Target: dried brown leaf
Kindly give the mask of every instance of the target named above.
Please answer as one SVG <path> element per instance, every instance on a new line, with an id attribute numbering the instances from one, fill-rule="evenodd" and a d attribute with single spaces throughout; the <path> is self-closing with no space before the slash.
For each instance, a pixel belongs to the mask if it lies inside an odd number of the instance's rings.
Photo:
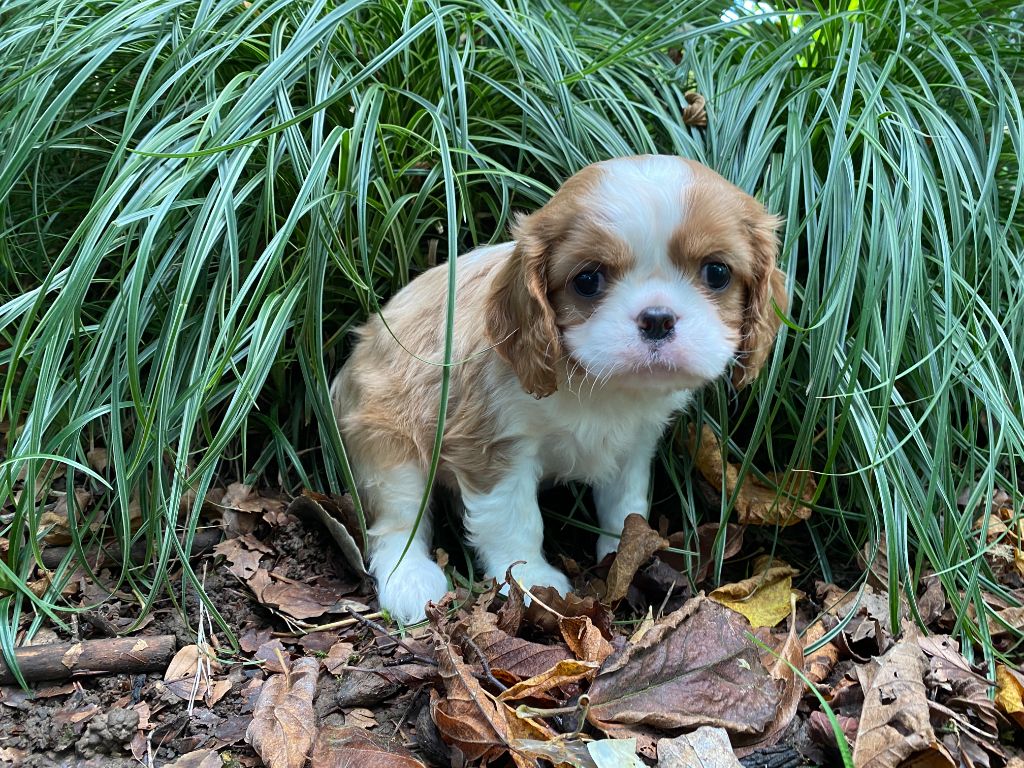
<path id="1" fill-rule="evenodd" d="M 810 518 L 811 508 L 793 499 L 810 502 L 816 492 L 816 483 L 808 472 L 793 472 L 786 488 L 774 488 L 764 484 L 750 473 L 746 475 L 740 488 L 735 505 L 739 523 L 746 525 L 773 526 L 788 526 Z M 703 426 L 699 444 L 694 425 L 690 425 L 687 446 L 699 472 L 711 485 L 725 495 L 731 497 L 739 484 L 739 469 L 734 465 L 726 462 L 723 473 L 722 451 L 718 439 L 708 425 Z M 768 480 L 777 486 L 784 478 L 776 474 L 766 473 Z"/>
<path id="2" fill-rule="evenodd" d="M 700 595 L 656 624 L 638 645 L 631 646 L 607 660 L 591 686 L 589 720 L 607 731 L 607 724 L 637 724 L 666 729 L 680 729 L 711 725 L 725 728 L 732 734 L 760 735 L 772 721 L 780 700 L 778 687 L 761 664 L 759 651 L 749 638 L 750 624 L 740 615 Z"/>
<path id="3" fill-rule="evenodd" d="M 222 760 L 214 749 L 202 749 L 180 756 L 171 763 L 166 764 L 166 768 L 222 768 L 223 764 Z"/>
<path id="4" fill-rule="evenodd" d="M 610 656 L 614 650 L 611 644 L 594 625 L 589 617 L 585 616 L 562 618 L 559 623 L 562 635 L 569 647 L 580 660 L 600 663 Z"/>
<path id="5" fill-rule="evenodd" d="M 599 768 L 591 756 L 587 748 L 587 743 L 570 737 L 561 737 L 550 740 L 532 739 L 514 739 L 509 744 L 516 753 L 535 760 L 540 759 L 557 766 L 571 766 L 575 768 Z"/>
<path id="6" fill-rule="evenodd" d="M 253 720 L 246 731 L 245 739 L 257 752 L 269 768 L 302 768 L 308 758 L 317 730 L 313 702 L 319 670 L 319 663 L 313 658 L 303 658 L 296 661 L 288 672 L 271 676 L 262 687 L 254 709 Z"/>
<path id="7" fill-rule="evenodd" d="M 344 598 L 339 590 L 296 583 L 276 573 L 268 574 L 269 582 L 261 575 L 267 573 L 260 568 L 248 582 L 260 602 L 301 620 L 319 617 L 327 613 L 344 613 L 350 608 L 358 612 L 368 611 L 368 606 L 360 602 Z"/>
<path id="8" fill-rule="evenodd" d="M 333 675 L 340 675 L 349 664 L 354 650 L 354 644 L 346 642 L 336 642 L 330 649 L 325 657 L 321 659 L 321 662 L 328 672 Z"/>
<path id="9" fill-rule="evenodd" d="M 659 768 L 693 768 L 697 766 L 704 768 L 741 768 L 741 764 L 733 751 L 728 734 L 725 729 L 703 726 L 690 733 L 672 739 L 666 738 L 659 740 L 657 746 Z"/>
<path id="10" fill-rule="evenodd" d="M 566 596 L 559 595 L 557 591 L 549 587 L 538 587 L 530 590 L 537 598 L 526 610 L 525 619 L 543 632 L 554 637 L 561 636 L 560 621 L 565 617 L 587 616 L 606 639 L 612 640 L 612 614 L 608 607 L 601 604 L 595 597 L 581 597 L 573 593 Z"/>
<path id="11" fill-rule="evenodd" d="M 418 760 L 400 744 L 391 744 L 361 728 L 347 725 L 340 727 L 335 726 L 322 728 L 317 736 L 311 759 L 311 768 L 423 768 L 423 763 Z"/>
<path id="12" fill-rule="evenodd" d="M 478 605 L 468 619 L 456 628 L 455 636 L 465 648 L 468 659 L 478 648 L 492 668 L 507 671 L 517 678 L 526 679 L 543 673 L 562 660 L 573 657 L 566 647 L 559 645 L 542 645 L 511 636 L 498 628 L 498 617 Z M 471 641 L 475 648 L 461 642 L 463 637 Z"/>
<path id="13" fill-rule="evenodd" d="M 569 660 L 564 660 L 540 675 L 522 681 L 502 692 L 498 696 L 498 700 L 507 702 L 528 698 L 533 698 L 547 693 L 555 688 L 562 687 L 581 680 L 591 679 L 596 675 L 599 664 L 592 662 Z"/>
<path id="14" fill-rule="evenodd" d="M 241 538 L 224 539 L 214 547 L 214 553 L 223 556 L 227 564 L 228 571 L 244 581 L 250 579 L 257 571 L 263 555 L 260 551 L 252 551 L 244 546 Z"/>
<path id="15" fill-rule="evenodd" d="M 835 626 L 835 619 L 828 614 L 824 614 L 820 619 L 808 627 L 803 638 L 805 653 L 804 669 L 807 677 L 813 683 L 823 683 L 831 674 L 839 660 L 839 647 L 833 642 L 829 642 L 809 654 L 806 650 L 809 646 L 817 642 L 825 635 L 829 628 Z"/>
<path id="16" fill-rule="evenodd" d="M 865 692 L 865 701 L 853 754 L 854 764 L 859 768 L 896 768 L 912 757 L 915 765 L 942 766 L 955 766 L 945 749 L 937 740 L 930 721 L 928 700 L 924 680 L 927 663 L 924 655 L 914 639 L 904 639 L 897 643 L 880 658 L 878 668 Z"/>
<path id="17" fill-rule="evenodd" d="M 459 748 L 469 761 L 480 760 L 485 763 L 503 754 L 508 748 L 506 718 L 498 703 L 484 691 L 459 653 L 456 647 L 442 635 L 437 634 L 435 650 L 438 666 L 447 694 L 444 699 L 433 694 L 431 704 L 431 716 L 439 731 L 446 742 Z"/>
<path id="18" fill-rule="evenodd" d="M 655 552 L 669 546 L 669 542 L 652 529 L 645 518 L 638 514 L 630 514 L 625 521 L 617 553 L 609 571 L 607 582 L 608 590 L 605 601 L 613 604 L 625 596 L 636 573 L 651 557 Z"/>

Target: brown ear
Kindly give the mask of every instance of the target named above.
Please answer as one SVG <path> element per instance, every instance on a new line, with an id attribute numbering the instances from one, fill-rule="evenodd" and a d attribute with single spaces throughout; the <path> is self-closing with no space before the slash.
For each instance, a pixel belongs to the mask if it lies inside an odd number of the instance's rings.
<path id="1" fill-rule="evenodd" d="M 752 244 L 755 263 L 754 278 L 748 289 L 747 304 L 745 308 L 741 342 L 732 376 L 733 385 L 738 389 L 749 385 L 755 380 L 771 352 L 781 321 L 772 303 L 784 314 L 788 309 L 788 299 L 785 287 L 785 275 L 775 267 L 778 250 L 777 229 L 780 223 L 779 219 L 766 213 L 757 203 L 758 210 L 747 223 Z"/>
<path id="2" fill-rule="evenodd" d="M 500 270 L 492 285 L 486 308 L 487 332 L 499 355 L 512 367 L 525 391 L 539 399 L 553 394 L 557 389 L 556 364 L 562 353 L 555 312 L 547 298 L 547 269 L 551 238 L 544 234 L 543 208 L 538 214 L 519 219 L 513 227 L 513 236 L 517 242 L 514 250 Z"/>

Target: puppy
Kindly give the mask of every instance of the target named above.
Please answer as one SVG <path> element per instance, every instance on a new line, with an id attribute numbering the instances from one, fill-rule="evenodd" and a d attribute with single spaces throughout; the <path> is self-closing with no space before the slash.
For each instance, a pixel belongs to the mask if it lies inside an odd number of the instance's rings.
<path id="1" fill-rule="evenodd" d="M 576 480 L 591 484 L 600 527 L 609 534 L 619 534 L 629 513 L 647 514 L 651 462 L 660 436 L 673 415 L 689 403 L 695 390 L 720 376 L 734 360 L 733 382 L 739 387 L 752 382 L 768 356 L 779 324 L 772 300 L 785 312 L 784 276 L 776 268 L 778 220 L 751 197 L 702 165 L 673 156 L 638 156 L 597 163 L 572 176 L 542 209 L 515 222 L 512 242 L 479 248 L 458 258 L 454 342 L 448 408 L 437 478 L 461 498 L 467 535 L 486 574 L 502 578 L 511 562 L 526 561 L 512 571 L 523 586 L 551 585 L 564 594 L 571 589 L 567 578 L 544 559 L 537 491 L 541 482 Z M 333 405 L 369 523 L 369 568 L 377 582 L 381 606 L 404 623 L 422 619 L 426 603 L 446 594 L 446 577 L 430 555 L 431 523 L 425 515 L 407 549 L 425 487 L 436 427 L 442 374 L 448 266 L 438 266 L 417 277 L 360 330 L 353 353 L 331 386 Z M 616 535 L 601 535 L 596 546 L 598 559 L 618 548 Z"/>

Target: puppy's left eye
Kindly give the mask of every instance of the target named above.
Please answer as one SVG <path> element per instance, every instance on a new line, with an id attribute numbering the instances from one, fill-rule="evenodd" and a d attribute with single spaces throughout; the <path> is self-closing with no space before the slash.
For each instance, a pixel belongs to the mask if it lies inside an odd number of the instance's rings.
<path id="1" fill-rule="evenodd" d="M 701 269 L 701 277 L 703 281 L 711 290 L 716 292 L 724 290 L 729 284 L 731 280 L 731 270 L 726 264 L 719 262 L 710 262 L 703 265 Z"/>
<path id="2" fill-rule="evenodd" d="M 594 298 L 600 294 L 605 288 L 605 276 L 601 271 L 595 270 L 578 273 L 572 280 L 573 287 L 577 294 L 584 298 Z"/>

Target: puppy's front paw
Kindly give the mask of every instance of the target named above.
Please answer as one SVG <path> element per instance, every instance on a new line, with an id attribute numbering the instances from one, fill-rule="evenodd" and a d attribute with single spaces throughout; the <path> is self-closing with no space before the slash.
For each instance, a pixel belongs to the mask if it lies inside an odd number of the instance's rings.
<path id="1" fill-rule="evenodd" d="M 568 595 L 573 589 L 566 575 L 541 559 L 540 561 L 522 563 L 512 568 L 512 575 L 524 589 L 529 590 L 535 587 L 544 586 L 554 587 L 563 596 Z"/>
<path id="2" fill-rule="evenodd" d="M 597 561 L 600 562 L 609 554 L 616 552 L 620 543 L 620 538 L 607 535 L 600 535 L 597 541 L 596 550 Z"/>
<path id="3" fill-rule="evenodd" d="M 422 621 L 425 617 L 425 605 L 431 601 L 438 602 L 448 592 L 448 583 L 443 571 L 435 562 L 426 557 L 415 557 L 410 552 L 393 571 L 389 568 L 379 572 L 374 568 L 374 575 L 377 581 L 379 603 L 382 609 L 387 611 L 395 619 L 404 624 L 410 624 Z"/>

